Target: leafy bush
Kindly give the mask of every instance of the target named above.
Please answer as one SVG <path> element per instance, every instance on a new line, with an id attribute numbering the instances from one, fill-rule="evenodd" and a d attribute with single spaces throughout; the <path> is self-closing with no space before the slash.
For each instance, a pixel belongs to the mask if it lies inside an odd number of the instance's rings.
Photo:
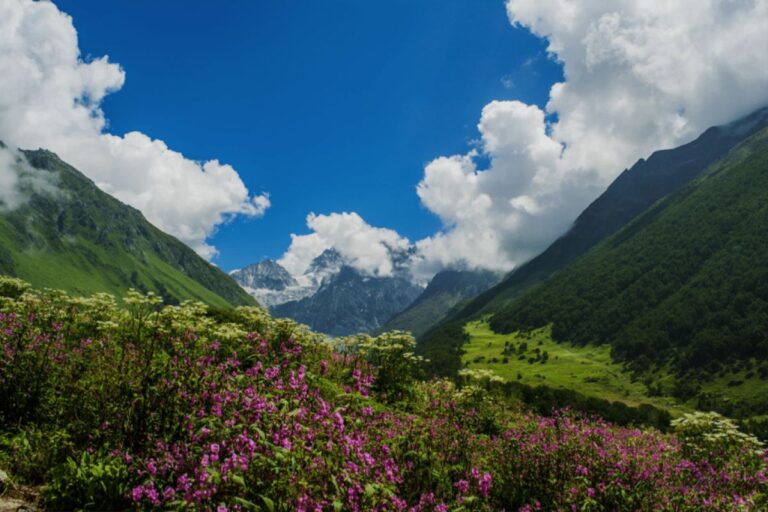
<path id="1" fill-rule="evenodd" d="M 121 510 L 129 508 L 130 479 L 127 466 L 121 458 L 94 454 L 84 451 L 78 460 L 70 458 L 63 464 L 53 469 L 50 480 L 44 491 L 44 499 L 47 508 L 54 510 Z"/>
<path id="2" fill-rule="evenodd" d="M 386 401 L 394 402 L 408 397 L 415 379 L 420 375 L 423 358 L 415 354 L 416 341 L 410 333 L 399 331 L 392 331 L 373 337 L 363 334 L 335 339 L 333 346 L 339 352 L 358 356 L 373 366 L 376 370 L 376 379 L 373 386 Z"/>
<path id="3" fill-rule="evenodd" d="M 20 279 L 7 276 L 0 276 L 0 297 L 15 299 L 19 298 L 31 285 Z"/>
<path id="4" fill-rule="evenodd" d="M 740 460 L 746 467 L 748 459 L 761 458 L 765 446 L 754 436 L 741 432 L 734 421 L 714 412 L 695 412 L 676 419 L 671 422 L 675 432 L 683 444 L 687 456 L 693 458 L 707 458 L 714 454 L 722 457 Z"/>
<path id="5" fill-rule="evenodd" d="M 0 437 L 0 467 L 6 468 L 14 475 L 32 483 L 43 483 L 47 477 L 50 469 L 65 460 L 75 449 L 68 432 L 64 430 L 43 430 L 38 427 L 33 426 L 11 434 L 6 433 Z"/>

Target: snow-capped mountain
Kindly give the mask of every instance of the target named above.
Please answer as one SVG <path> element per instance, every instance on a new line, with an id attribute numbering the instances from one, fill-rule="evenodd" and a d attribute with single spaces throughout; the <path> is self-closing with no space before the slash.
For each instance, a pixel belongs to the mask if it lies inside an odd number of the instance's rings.
<path id="1" fill-rule="evenodd" d="M 327 249 L 313 260 L 304 274 L 298 278 L 306 286 L 311 288 L 314 293 L 322 285 L 335 277 L 341 270 L 345 263 L 343 258 L 339 252 L 334 249 Z"/>
<path id="2" fill-rule="evenodd" d="M 277 291 L 285 289 L 289 287 L 299 285 L 296 281 L 285 268 L 273 260 L 267 259 L 260 262 L 232 272 L 231 274 L 242 286 L 256 289 L 260 288 L 264 288 Z"/>
<path id="3" fill-rule="evenodd" d="M 337 274 L 325 280 L 316 292 L 300 300 L 288 302 L 274 307 L 271 312 L 278 317 L 287 317 L 308 325 L 315 330 L 335 336 L 374 331 L 381 326 L 390 318 L 410 305 L 422 293 L 422 288 L 409 280 L 396 275 L 385 277 L 367 276 L 349 266 L 344 265 Z"/>
<path id="4" fill-rule="evenodd" d="M 314 259 L 304 274 L 294 277 L 281 265 L 274 260 L 268 259 L 231 272 L 231 277 L 263 305 L 269 308 L 291 301 L 296 301 L 314 294 L 324 282 L 327 282 L 339 273 L 344 263 L 343 259 L 339 253 L 332 249 L 328 249 Z"/>
<path id="5" fill-rule="evenodd" d="M 294 300 L 298 300 L 312 293 L 312 289 L 303 286 L 283 267 L 275 261 L 267 259 L 255 264 L 230 272 L 231 277 L 261 304 L 268 307 Z"/>
<path id="6" fill-rule="evenodd" d="M 421 293 L 423 287 L 414 282 L 407 267 L 409 255 L 407 251 L 393 251 L 392 258 L 395 268 L 390 276 L 371 276 L 353 268 L 336 249 L 328 249 L 314 259 L 302 275 L 293 276 L 276 261 L 266 260 L 231 273 L 232 277 L 262 304 L 268 307 L 275 315 L 288 317 L 309 325 L 320 332 L 337 335 L 373 330 L 379 327 L 393 315 L 405 308 Z"/>

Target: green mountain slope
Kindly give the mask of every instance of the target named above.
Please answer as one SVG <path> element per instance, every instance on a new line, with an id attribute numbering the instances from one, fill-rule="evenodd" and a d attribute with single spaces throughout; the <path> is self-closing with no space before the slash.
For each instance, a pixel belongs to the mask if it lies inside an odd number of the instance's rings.
<path id="1" fill-rule="evenodd" d="M 670 373 L 676 377 L 668 389 L 653 389 L 657 393 L 672 393 L 682 399 L 696 396 L 706 404 L 715 391 L 725 398 L 737 396 L 746 379 L 753 388 L 757 376 L 768 378 L 768 192 L 768 129 L 764 129 L 737 147 L 685 188 L 661 201 L 569 267 L 523 295 L 490 318 L 492 330 L 502 333 L 531 330 L 551 325 L 553 339 L 578 345 L 610 344 L 614 359 L 627 362 L 636 374 Z M 735 375 L 726 389 L 712 390 L 709 383 L 727 374 Z M 768 402 L 767 398 L 745 405 L 742 411 L 768 410 Z"/>
<path id="2" fill-rule="evenodd" d="M 710 128 L 695 140 L 680 147 L 654 152 L 647 160 L 642 159 L 618 176 L 605 192 L 584 210 L 575 221 L 571 229 L 539 255 L 512 272 L 503 282 L 476 300 L 467 308 L 467 312 L 483 311 L 490 312 L 498 310 L 530 286 L 542 281 L 553 273 L 574 261 L 598 243 L 616 232 L 659 200 L 683 187 L 713 163 L 746 138 L 768 126 L 768 108 L 763 108 L 745 117 L 726 125 Z"/>
<path id="3" fill-rule="evenodd" d="M 186 245 L 151 225 L 140 212 L 122 203 L 97 188 L 89 179 L 48 151 L 38 150 L 23 152 L 31 166 L 27 172 L 36 174 L 35 178 L 50 184 L 46 191 L 26 190 L 26 201 L 17 208 L 0 210 L 0 272 L 22 278 L 38 287 L 55 287 L 81 294 L 108 292 L 120 295 L 130 288 L 156 292 L 172 303 L 187 299 L 197 299 L 216 306 L 255 304 L 254 300 L 227 275 L 201 258 Z"/>
<path id="4" fill-rule="evenodd" d="M 655 152 L 646 160 L 640 160 L 631 168 L 623 172 L 576 220 L 570 230 L 538 256 L 511 272 L 502 282 L 483 293 L 424 334 L 419 340 L 419 351 L 431 360 L 433 372 L 452 374 L 460 368 L 461 347 L 467 339 L 462 327 L 470 321 L 503 309 L 525 291 L 576 260 L 597 244 L 617 231 L 662 198 L 679 190 L 744 139 L 768 126 L 768 108 L 763 108 L 745 117 L 723 126 L 710 128 L 694 141 L 677 148 Z"/>
<path id="5" fill-rule="evenodd" d="M 686 188 L 662 201 L 579 261 L 492 317 L 491 326 L 497 333 L 554 324 L 553 337 L 585 344 L 615 342 L 616 354 L 625 357 L 666 358 L 671 348 L 692 345 L 680 354 L 681 362 L 691 365 L 705 364 L 711 359 L 757 355 L 768 356 L 768 335 L 749 331 L 762 325 L 768 328 L 768 236 L 768 132 L 763 130 Z M 702 329 L 714 329 L 713 333 L 703 334 Z M 764 349 L 759 348 L 761 340 L 767 342 Z"/>
<path id="6" fill-rule="evenodd" d="M 435 275 L 426 288 L 408 308 L 392 317 L 384 326 L 378 329 L 382 332 L 392 330 L 399 330 L 410 331 L 414 336 L 418 337 L 425 333 L 428 329 L 445 316 L 449 311 L 481 293 L 497 282 L 500 276 L 493 272 L 481 270 L 472 271 L 468 270 L 445 270 Z"/>

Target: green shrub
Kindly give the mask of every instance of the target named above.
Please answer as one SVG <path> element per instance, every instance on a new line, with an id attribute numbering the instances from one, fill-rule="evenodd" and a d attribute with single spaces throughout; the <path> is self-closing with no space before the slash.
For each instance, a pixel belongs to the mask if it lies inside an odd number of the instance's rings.
<path id="1" fill-rule="evenodd" d="M 91 454 L 86 451 L 82 453 L 79 460 L 69 459 L 52 470 L 49 484 L 44 488 L 44 499 L 46 508 L 53 510 L 121 510 L 129 508 L 130 504 L 128 497 L 131 485 L 128 469 L 122 459 L 102 454 Z"/>
<path id="2" fill-rule="evenodd" d="M 760 457 L 763 451 L 763 444 L 754 436 L 741 432 L 734 421 L 714 412 L 694 412 L 673 420 L 671 424 L 678 437 L 682 442 L 687 456 L 691 458 L 709 458 L 714 454 L 718 454 L 727 458 L 740 459 L 746 464 L 746 457 Z"/>
<path id="3" fill-rule="evenodd" d="M 29 428 L 12 435 L 5 435 L 0 438 L 0 452 L 5 460 L 1 460 L 2 465 L 9 470 L 11 474 L 25 482 L 34 484 L 43 482 L 51 468 L 64 461 L 74 448 L 69 435 L 64 430 L 46 431 L 36 428 Z"/>
<path id="4" fill-rule="evenodd" d="M 334 344 L 337 351 L 344 353 L 357 355 L 370 364 L 376 369 L 376 379 L 372 386 L 386 401 L 391 402 L 402 400 L 410 395 L 413 384 L 419 376 L 424 359 L 415 354 L 416 341 L 410 333 L 399 331 L 390 331 L 375 337 L 363 334 L 337 339 Z"/>
<path id="5" fill-rule="evenodd" d="M 5 297 L 13 299 L 19 298 L 26 290 L 30 288 L 30 284 L 20 279 L 8 276 L 0 276 L 0 297 Z"/>

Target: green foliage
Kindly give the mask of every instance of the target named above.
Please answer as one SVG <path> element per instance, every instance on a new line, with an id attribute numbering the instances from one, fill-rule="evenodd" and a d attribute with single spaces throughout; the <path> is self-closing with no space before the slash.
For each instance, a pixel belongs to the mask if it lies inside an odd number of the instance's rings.
<path id="1" fill-rule="evenodd" d="M 424 359 L 414 353 L 416 342 L 411 334 L 401 331 L 390 331 L 375 337 L 364 334 L 334 339 L 333 345 L 339 352 L 357 355 L 370 364 L 376 369 L 376 379 L 373 386 L 387 402 L 394 402 L 402 400 L 409 396 L 414 382 L 420 375 L 421 369 Z"/>
<path id="2" fill-rule="evenodd" d="M 543 384 L 534 386 L 525 384 L 518 381 L 504 382 L 501 387 L 506 397 L 515 397 L 527 407 L 538 414 L 545 416 L 550 416 L 556 411 L 567 409 L 591 415 L 596 415 L 618 425 L 649 426 L 664 431 L 668 431 L 672 417 L 668 410 L 645 403 L 635 406 L 630 406 L 620 401 L 612 401 L 588 395 L 566 388 L 554 388 Z"/>
<path id="3" fill-rule="evenodd" d="M 498 385 L 503 382 L 502 378 L 489 370 L 465 370 L 460 370 L 460 376 L 463 384 L 459 391 L 455 393 L 455 400 L 464 410 L 473 411 L 472 417 L 461 420 L 472 427 L 473 431 L 488 435 L 495 435 L 503 431 L 503 419 L 505 409 L 509 408 L 509 400 L 505 398 L 500 398 L 493 393 L 500 389 Z"/>
<path id="4" fill-rule="evenodd" d="M 30 286 L 30 284 L 20 279 L 8 276 L 0 275 L 0 298 L 5 297 L 5 298 L 18 299 Z"/>
<path id="5" fill-rule="evenodd" d="M 687 457 L 700 459 L 709 457 L 714 453 L 740 461 L 747 467 L 747 459 L 759 459 L 762 455 L 765 445 L 755 437 L 741 431 L 734 421 L 714 412 L 705 413 L 696 411 L 671 421 L 671 425 L 678 437 L 683 443 Z"/>
<path id="6" fill-rule="evenodd" d="M 465 320 L 449 320 L 434 327 L 422 338 L 417 343 L 416 352 L 426 359 L 426 369 L 430 374 L 440 376 L 455 377 L 461 368 L 461 358 L 464 351 L 463 347 L 469 340 L 469 336 L 464 330 Z"/>
<path id="7" fill-rule="evenodd" d="M 71 436 L 65 429 L 42 429 L 36 426 L 30 426 L 14 433 L 5 433 L 0 436 L 0 467 L 6 468 L 15 476 L 27 482 L 34 483 L 43 483 L 49 475 L 49 470 L 61 463 L 74 451 L 74 444 Z"/>
<path id="8" fill-rule="evenodd" d="M 479 386 L 489 388 L 492 384 L 504 382 L 504 379 L 491 370 L 487 369 L 463 369 L 459 371 L 459 376 L 464 380 L 467 385 L 474 386 Z"/>
<path id="9" fill-rule="evenodd" d="M 129 508 L 130 502 L 128 498 L 131 480 L 127 466 L 121 458 L 97 453 L 92 454 L 85 450 L 77 460 L 72 458 L 52 470 L 49 481 L 44 490 L 44 499 L 46 507 L 52 510 L 123 510 Z"/>

